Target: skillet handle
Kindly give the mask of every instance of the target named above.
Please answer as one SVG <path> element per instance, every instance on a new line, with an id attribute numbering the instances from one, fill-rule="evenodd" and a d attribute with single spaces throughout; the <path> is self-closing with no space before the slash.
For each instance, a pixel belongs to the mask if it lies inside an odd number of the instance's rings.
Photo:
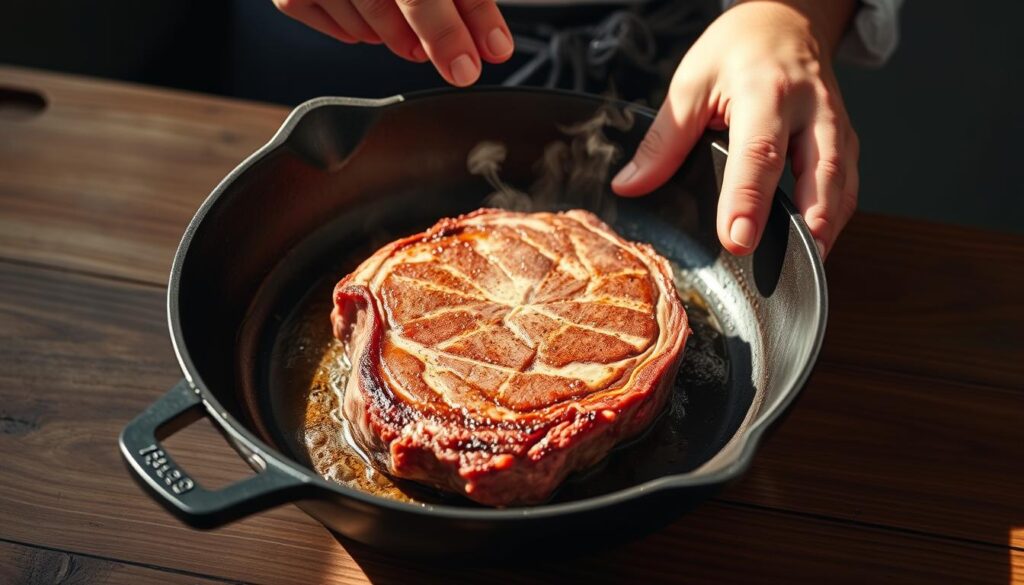
<path id="1" fill-rule="evenodd" d="M 256 456 L 249 457 L 250 464 L 263 469 L 257 473 L 218 490 L 207 490 L 180 468 L 159 442 L 208 414 L 200 396 L 187 381 L 183 380 L 126 426 L 120 435 L 119 444 L 122 455 L 136 479 L 153 497 L 184 522 L 196 528 L 214 528 L 240 518 L 301 497 L 309 483 L 306 478 L 275 461 Z M 243 437 L 234 437 L 241 449 L 255 453 L 259 450 Z"/>

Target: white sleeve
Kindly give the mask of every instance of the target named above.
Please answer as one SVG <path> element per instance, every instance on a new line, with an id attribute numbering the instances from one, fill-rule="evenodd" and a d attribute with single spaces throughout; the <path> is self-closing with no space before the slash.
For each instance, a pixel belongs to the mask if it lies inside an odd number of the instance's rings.
<path id="1" fill-rule="evenodd" d="M 845 36 L 841 41 L 837 56 L 839 60 L 863 66 L 878 66 L 884 64 L 896 49 L 898 42 L 898 11 L 904 0 L 860 0 L 858 9 Z M 722 0 L 723 11 L 733 5 L 736 0 Z"/>

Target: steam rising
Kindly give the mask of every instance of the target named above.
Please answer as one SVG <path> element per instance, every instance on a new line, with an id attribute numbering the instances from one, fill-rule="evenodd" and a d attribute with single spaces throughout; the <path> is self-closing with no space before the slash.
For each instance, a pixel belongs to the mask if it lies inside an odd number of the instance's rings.
<path id="1" fill-rule="evenodd" d="M 507 149 L 503 143 L 487 141 L 482 141 L 471 150 L 467 158 L 467 167 L 470 174 L 482 176 L 496 191 L 485 199 L 485 207 L 497 207 L 517 211 L 533 211 L 530 196 L 517 190 L 503 182 L 499 175 L 501 167 L 507 156 Z"/>
<path id="2" fill-rule="evenodd" d="M 558 126 L 565 139 L 552 142 L 546 145 L 542 156 L 534 165 L 536 180 L 525 193 L 505 183 L 499 175 L 508 154 L 507 148 L 503 143 L 488 141 L 480 142 L 470 152 L 467 158 L 467 169 L 471 174 L 483 177 L 496 190 L 484 200 L 485 205 L 517 211 L 533 211 L 576 208 L 584 208 L 594 212 L 607 222 L 614 222 L 616 215 L 616 197 L 609 192 L 609 170 L 621 157 L 621 148 L 606 137 L 605 128 L 610 127 L 620 131 L 627 131 L 633 127 L 634 117 L 631 111 L 621 111 L 610 106 L 603 106 L 592 118 L 571 126 Z"/>

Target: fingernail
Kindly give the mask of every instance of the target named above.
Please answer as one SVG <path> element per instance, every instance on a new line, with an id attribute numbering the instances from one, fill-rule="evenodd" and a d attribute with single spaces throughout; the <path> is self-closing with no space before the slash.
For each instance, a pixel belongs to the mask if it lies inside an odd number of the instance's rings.
<path id="1" fill-rule="evenodd" d="M 817 247 L 820 256 L 823 260 L 825 257 L 825 247 L 822 241 L 818 239 L 815 239 L 815 243 Z"/>
<path id="2" fill-rule="evenodd" d="M 467 54 L 462 54 L 454 59 L 450 65 L 452 76 L 457 86 L 468 86 L 475 82 L 478 76 L 478 70 L 472 58 Z"/>
<path id="3" fill-rule="evenodd" d="M 626 183 L 635 175 L 638 170 L 638 166 L 635 162 L 631 161 L 625 167 L 624 166 L 614 178 L 612 182 L 618 184 Z"/>
<path id="4" fill-rule="evenodd" d="M 502 57 L 512 52 L 513 48 L 512 42 L 508 35 L 500 27 L 496 27 L 488 33 L 486 41 L 487 46 L 491 53 L 496 56 Z"/>
<path id="5" fill-rule="evenodd" d="M 424 62 L 427 60 L 427 56 L 425 52 L 421 46 L 417 46 L 412 49 L 411 54 L 414 60 L 418 62 Z"/>
<path id="6" fill-rule="evenodd" d="M 756 234 L 756 227 L 753 221 L 746 217 L 739 217 L 734 219 L 730 228 L 730 238 L 736 244 L 744 248 L 750 248 L 754 245 Z"/>

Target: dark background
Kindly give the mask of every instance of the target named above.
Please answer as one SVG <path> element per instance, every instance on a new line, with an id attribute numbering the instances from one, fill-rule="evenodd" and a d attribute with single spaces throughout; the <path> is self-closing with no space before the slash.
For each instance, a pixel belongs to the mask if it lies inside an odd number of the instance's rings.
<path id="1" fill-rule="evenodd" d="M 999 2 L 979 6 L 954 0 L 909 0 L 903 10 L 901 47 L 888 65 L 878 71 L 841 67 L 840 77 L 847 103 L 862 141 L 861 209 L 1024 233 L 1024 147 L 1024 66 L 1024 37 L 1018 24 L 1024 20 L 1024 2 Z M 417 66 L 393 59 L 382 69 L 378 64 L 382 48 L 338 44 L 277 13 L 269 0 L 143 2 L 120 0 L 56 0 L 49 2 L 9 2 L 0 12 L 0 62 L 146 83 L 294 105 L 316 95 L 381 96 L 439 84 L 430 66 Z"/>

